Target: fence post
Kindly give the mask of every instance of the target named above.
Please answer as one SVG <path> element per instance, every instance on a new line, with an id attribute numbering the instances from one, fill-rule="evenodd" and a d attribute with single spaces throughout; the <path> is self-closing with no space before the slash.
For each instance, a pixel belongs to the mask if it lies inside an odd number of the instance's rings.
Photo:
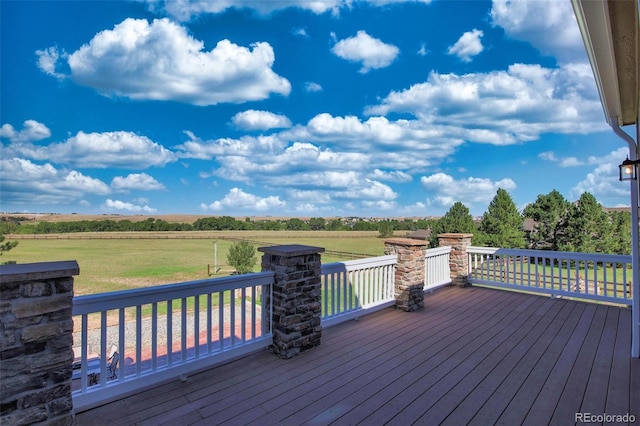
<path id="1" fill-rule="evenodd" d="M 282 358 L 290 358 L 304 351 L 320 345 L 322 332 L 321 321 L 321 254 L 325 248 L 300 245 L 282 245 L 257 248 L 263 253 L 262 262 L 262 271 L 273 271 L 275 274 L 272 300 L 267 300 L 273 307 L 272 327 L 273 331 L 273 343 L 270 349 Z"/>
<path id="2" fill-rule="evenodd" d="M 438 235 L 439 246 L 451 246 L 450 263 L 450 267 L 452 283 L 460 287 L 465 287 L 469 285 L 468 277 L 469 271 L 469 261 L 467 251 L 467 247 L 471 245 L 473 234 L 461 233 L 444 233 Z"/>
<path id="3" fill-rule="evenodd" d="M 0 265 L 0 374 L 2 381 L 0 388 L 0 424 L 73 424 L 74 418 L 71 384 L 74 355 L 73 350 L 73 321 L 72 316 L 73 294 L 73 276 L 80 274 L 78 264 L 74 261 Z"/>
<path id="4" fill-rule="evenodd" d="M 397 255 L 398 259 L 395 275 L 395 288 L 396 304 L 398 308 L 404 311 L 410 312 L 424 307 L 425 259 L 425 252 L 429 242 L 420 240 L 407 238 L 393 238 L 384 240 L 384 251 L 386 255 Z"/>

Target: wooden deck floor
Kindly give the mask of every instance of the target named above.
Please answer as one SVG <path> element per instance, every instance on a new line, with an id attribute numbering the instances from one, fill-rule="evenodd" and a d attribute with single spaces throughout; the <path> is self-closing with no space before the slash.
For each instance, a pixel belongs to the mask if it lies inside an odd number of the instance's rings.
<path id="1" fill-rule="evenodd" d="M 629 309 L 474 287 L 464 289 L 448 287 L 426 295 L 426 309 L 408 314 L 391 308 L 324 330 L 321 346 L 289 360 L 282 360 L 265 351 L 191 376 L 186 382 L 175 381 L 77 415 L 77 425 L 211 425 L 218 424 L 241 425 L 350 425 L 471 424 L 538 425 L 575 423 L 575 413 L 618 415 L 632 414 L 640 423 L 640 360 L 630 358 L 631 313 Z"/>

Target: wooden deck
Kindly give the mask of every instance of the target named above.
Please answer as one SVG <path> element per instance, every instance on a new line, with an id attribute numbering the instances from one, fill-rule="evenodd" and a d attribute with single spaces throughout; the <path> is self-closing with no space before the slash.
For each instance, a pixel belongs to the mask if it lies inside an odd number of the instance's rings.
<path id="1" fill-rule="evenodd" d="M 347 425 L 412 424 L 483 425 L 496 424 L 565 425 L 575 423 L 576 413 L 596 415 L 635 415 L 636 424 L 640 423 L 640 359 L 630 358 L 631 309 L 475 287 L 463 288 L 446 287 L 426 296 L 426 309 L 408 314 L 391 308 L 324 330 L 321 346 L 289 360 L 282 360 L 266 351 L 190 376 L 186 382 L 175 381 L 76 415 L 77 425 L 211 425 L 218 424 L 241 425 Z"/>

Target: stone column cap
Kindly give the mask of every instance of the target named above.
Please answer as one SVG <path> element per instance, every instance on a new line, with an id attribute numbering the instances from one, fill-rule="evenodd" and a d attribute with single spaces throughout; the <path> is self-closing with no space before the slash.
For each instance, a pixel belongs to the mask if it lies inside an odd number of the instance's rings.
<path id="1" fill-rule="evenodd" d="M 289 245 L 283 245 L 260 247 L 259 246 L 258 251 L 268 254 L 288 257 L 308 255 L 311 254 L 323 253 L 325 249 L 321 247 L 303 245 L 295 244 Z"/>
<path id="2" fill-rule="evenodd" d="M 395 244 L 393 245 L 415 246 L 428 246 L 429 242 L 425 240 L 421 240 L 410 238 L 391 238 L 389 239 L 383 239 L 384 243 Z"/>
<path id="3" fill-rule="evenodd" d="M 46 262 L 19 264 L 8 264 L 0 266 L 0 282 L 5 283 L 22 281 L 28 279 L 36 279 L 40 280 L 51 279 L 74 276 L 79 274 L 79 267 L 76 261 L 66 261 Z"/>
<path id="4" fill-rule="evenodd" d="M 473 237 L 474 234 L 468 233 L 441 233 L 443 234 L 438 234 L 438 238 L 468 238 Z"/>

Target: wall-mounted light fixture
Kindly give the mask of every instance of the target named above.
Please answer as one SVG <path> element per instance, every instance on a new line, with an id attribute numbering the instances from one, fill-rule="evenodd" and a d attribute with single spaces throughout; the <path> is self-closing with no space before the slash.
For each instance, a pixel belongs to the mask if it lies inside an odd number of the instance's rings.
<path id="1" fill-rule="evenodd" d="M 619 180 L 624 181 L 637 180 L 637 165 L 640 164 L 640 160 L 631 160 L 627 157 L 619 166 Z"/>

